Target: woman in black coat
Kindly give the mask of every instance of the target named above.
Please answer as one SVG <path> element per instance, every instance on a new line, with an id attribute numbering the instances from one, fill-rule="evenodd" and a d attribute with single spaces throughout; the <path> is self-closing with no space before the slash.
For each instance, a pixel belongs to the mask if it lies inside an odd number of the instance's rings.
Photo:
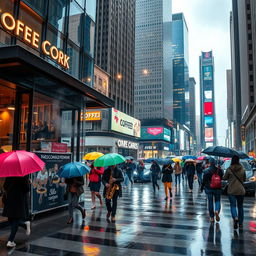
<path id="1" fill-rule="evenodd" d="M 30 233 L 30 221 L 25 221 L 29 218 L 28 201 L 28 193 L 30 189 L 30 182 L 28 176 L 23 177 L 7 177 L 4 184 L 5 198 L 3 201 L 4 205 L 3 214 L 4 217 L 8 217 L 8 220 L 11 226 L 11 232 L 8 240 L 7 247 L 15 247 L 14 239 L 17 232 L 19 226 L 20 226 L 26 229 L 26 234 L 29 235 Z"/>
<path id="2" fill-rule="evenodd" d="M 171 165 L 172 164 L 165 164 L 164 166 L 163 164 L 162 171 L 163 175 L 162 177 L 162 181 L 164 184 L 165 192 L 166 196 L 165 200 L 167 200 L 170 194 L 170 199 L 172 196 L 172 179 L 173 169 Z"/>

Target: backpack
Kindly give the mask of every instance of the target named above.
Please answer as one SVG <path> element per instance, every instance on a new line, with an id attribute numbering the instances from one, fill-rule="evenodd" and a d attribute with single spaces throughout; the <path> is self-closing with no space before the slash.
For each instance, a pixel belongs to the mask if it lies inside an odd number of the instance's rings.
<path id="1" fill-rule="evenodd" d="M 221 189 L 222 185 L 221 182 L 221 178 L 219 174 L 218 175 L 218 171 L 216 172 L 214 172 L 211 178 L 210 187 L 213 189 Z"/>

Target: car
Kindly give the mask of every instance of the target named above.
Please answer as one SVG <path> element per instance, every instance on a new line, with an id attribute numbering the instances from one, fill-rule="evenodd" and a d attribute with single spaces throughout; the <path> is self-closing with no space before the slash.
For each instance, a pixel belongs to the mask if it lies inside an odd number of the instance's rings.
<path id="1" fill-rule="evenodd" d="M 134 172 L 134 177 L 133 175 L 134 182 L 141 183 L 147 182 L 151 182 L 151 173 L 150 169 L 151 165 L 150 163 L 145 163 L 145 169 L 143 170 L 143 174 L 142 178 L 143 176 L 142 180 L 138 173 L 137 168 Z"/>
<path id="2" fill-rule="evenodd" d="M 249 164 L 247 160 L 240 160 L 240 163 L 244 168 L 246 172 L 246 181 L 244 182 L 244 186 L 246 193 L 246 195 L 253 196 L 255 195 L 256 185 L 256 179 L 253 173 L 253 171 L 250 164 Z M 230 167 L 231 161 L 232 160 L 227 160 L 223 163 L 222 168 L 224 172 Z M 227 181 L 222 181 L 222 188 L 223 188 L 227 185 Z"/>

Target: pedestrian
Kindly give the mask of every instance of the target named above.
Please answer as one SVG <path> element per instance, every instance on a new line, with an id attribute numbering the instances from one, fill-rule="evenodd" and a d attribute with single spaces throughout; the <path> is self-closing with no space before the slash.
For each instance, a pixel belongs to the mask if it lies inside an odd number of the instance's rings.
<path id="1" fill-rule="evenodd" d="M 94 167 L 94 166 L 93 162 L 91 165 L 91 169 L 89 175 L 89 185 L 91 193 L 92 206 L 91 208 L 93 211 L 96 207 L 96 197 L 98 198 L 100 202 L 100 206 L 102 206 L 103 205 L 101 196 L 100 192 L 101 182 L 101 174 L 102 176 L 104 172 L 104 168 L 102 167 Z"/>
<path id="2" fill-rule="evenodd" d="M 171 165 L 172 164 L 165 164 L 164 166 L 163 164 L 162 171 L 162 175 L 163 173 L 162 180 L 163 184 L 164 182 L 165 196 L 166 194 L 165 200 L 168 200 L 169 197 L 172 198 L 172 177 L 173 169 Z"/>
<path id="3" fill-rule="evenodd" d="M 68 203 L 69 214 L 69 218 L 67 222 L 67 224 L 69 224 L 73 223 L 73 212 L 75 208 L 79 210 L 80 211 L 82 215 L 82 219 L 84 220 L 86 216 L 86 211 L 79 203 L 79 198 L 84 192 L 83 186 L 84 184 L 84 180 L 83 176 L 79 176 L 81 177 L 67 178 L 66 177 L 65 182 L 67 185 L 66 191 L 67 195 Z"/>
<path id="4" fill-rule="evenodd" d="M 228 183 L 228 187 L 227 191 L 230 203 L 231 214 L 234 222 L 234 229 L 237 229 L 239 223 L 239 228 L 243 228 L 244 213 L 243 204 L 245 192 L 245 189 L 243 184 L 246 180 L 246 174 L 244 169 L 242 165 L 240 164 L 238 156 L 233 156 L 232 158 L 230 167 L 227 170 L 223 178 L 225 181 L 226 179 Z M 238 209 L 238 214 L 237 212 Z"/>
<path id="5" fill-rule="evenodd" d="M 160 188 L 157 182 L 158 179 L 161 171 L 160 167 L 156 161 L 154 160 L 153 159 L 152 164 L 150 169 L 151 173 L 152 183 L 154 192 L 155 194 L 155 187 L 159 188 L 157 189 L 159 190 Z"/>
<path id="6" fill-rule="evenodd" d="M 198 183 L 200 187 L 202 183 L 203 166 L 202 163 L 203 162 L 199 161 L 196 163 L 196 172 L 198 179 Z"/>
<path id="7" fill-rule="evenodd" d="M 103 196 L 104 196 L 107 209 L 107 213 L 106 217 L 108 221 L 111 216 L 111 222 L 115 223 L 115 219 L 117 207 L 117 203 L 118 197 L 122 197 L 122 189 L 121 182 L 123 182 L 124 178 L 121 170 L 115 165 L 112 166 L 109 166 L 104 172 L 103 176 L 102 177 L 102 182 L 104 186 Z M 112 205 L 111 203 L 112 200 Z"/>
<path id="8" fill-rule="evenodd" d="M 204 173 L 201 188 L 201 192 L 204 189 L 208 199 L 208 208 L 211 222 L 214 222 L 214 215 L 216 220 L 219 223 L 220 219 L 219 215 L 221 207 L 221 202 L 220 204 L 222 190 L 221 189 L 221 181 L 223 176 L 223 172 L 222 169 L 216 167 L 214 158 L 210 158 L 209 161 L 209 166 L 208 168 L 204 170 Z M 214 200 L 215 202 L 215 208 L 214 205 Z"/>
<path id="9" fill-rule="evenodd" d="M 193 185 L 195 174 L 195 165 L 193 160 L 187 160 L 184 167 L 187 177 L 189 188 L 189 189 L 190 194 L 193 190 Z"/>
<path id="10" fill-rule="evenodd" d="M 182 170 L 182 168 L 179 162 L 175 162 L 174 167 L 175 179 L 175 183 L 176 187 L 178 185 L 180 185 Z"/>
<path id="11" fill-rule="evenodd" d="M 186 175 L 185 170 L 185 160 L 182 160 L 180 164 L 182 169 L 182 179 L 183 181 Z"/>
<path id="12" fill-rule="evenodd" d="M 131 185 L 133 185 L 133 179 L 132 179 L 133 177 L 134 165 L 131 159 L 129 159 L 126 161 L 125 168 L 125 186 L 128 187 L 130 181 Z"/>
<path id="13" fill-rule="evenodd" d="M 5 217 L 8 217 L 8 221 L 11 227 L 11 231 L 7 243 L 7 247 L 15 247 L 16 245 L 14 241 L 19 226 L 23 227 L 26 231 L 26 235 L 30 235 L 31 232 L 30 221 L 28 221 L 29 216 L 28 199 L 28 194 L 30 190 L 30 181 L 27 175 L 24 177 L 7 177 L 3 186 L 4 190 L 3 202 L 4 206 L 2 215 Z"/>
<path id="14" fill-rule="evenodd" d="M 143 182 L 144 180 L 144 175 L 143 177 L 144 173 L 145 165 L 143 161 L 141 160 L 139 160 L 139 162 L 137 166 L 137 170 L 140 181 Z"/>

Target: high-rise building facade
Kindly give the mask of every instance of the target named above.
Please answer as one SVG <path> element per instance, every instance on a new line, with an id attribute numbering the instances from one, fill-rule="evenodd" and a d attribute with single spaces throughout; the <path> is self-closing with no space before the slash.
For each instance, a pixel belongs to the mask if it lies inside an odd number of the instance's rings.
<path id="1" fill-rule="evenodd" d="M 141 120 L 148 119 L 166 119 L 171 120 L 173 119 L 172 74 L 172 6 L 170 0 L 136 0 L 136 7 L 135 52 L 135 116 Z"/>
<path id="2" fill-rule="evenodd" d="M 216 121 L 214 93 L 214 58 L 211 50 L 210 52 L 202 52 L 202 55 L 200 57 L 200 95 L 201 101 L 200 99 L 201 121 L 201 147 L 203 148 L 211 146 L 216 145 Z"/>
<path id="3" fill-rule="evenodd" d="M 188 50 L 188 29 L 185 18 L 183 14 L 184 13 L 172 14 L 172 39 L 173 61 L 173 116 L 175 121 L 188 127 L 190 126 L 189 101 L 189 70 L 188 65 L 189 61 Z"/>
<path id="4" fill-rule="evenodd" d="M 232 0 L 231 31 L 231 47 L 232 69 L 233 99 L 233 104 L 234 108 L 233 112 L 234 122 L 234 144 L 237 149 L 242 149 L 248 152 L 256 152 L 256 138 L 255 134 L 256 126 L 256 88 L 255 84 L 256 70 L 256 46 L 255 42 L 256 38 L 256 2 L 253 0 Z"/>
<path id="5" fill-rule="evenodd" d="M 194 78 L 192 77 L 190 77 L 189 80 L 189 128 L 191 132 L 193 139 L 195 139 L 196 135 L 196 95 L 195 90 L 196 82 Z"/>
<path id="6" fill-rule="evenodd" d="M 109 97 L 115 101 L 115 107 L 121 111 L 130 115 L 133 115 L 134 109 L 134 55 L 135 33 L 135 0 L 97 0 L 96 22 L 95 51 L 95 64 L 104 70 L 110 75 L 109 86 Z"/>

